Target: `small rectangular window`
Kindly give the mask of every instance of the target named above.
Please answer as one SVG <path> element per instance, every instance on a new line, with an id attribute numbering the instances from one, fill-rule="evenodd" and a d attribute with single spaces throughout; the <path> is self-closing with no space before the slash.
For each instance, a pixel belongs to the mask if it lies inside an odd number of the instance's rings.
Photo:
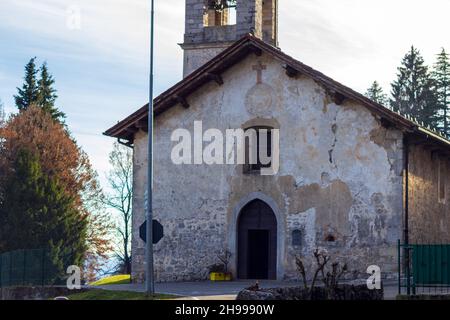
<path id="1" fill-rule="evenodd" d="M 446 193 L 447 181 L 446 162 L 444 159 L 439 159 L 438 178 L 438 192 L 439 202 L 441 203 L 445 203 L 446 201 Z"/>
<path id="2" fill-rule="evenodd" d="M 271 130 L 274 128 L 266 127 L 254 127 L 246 130 L 245 147 L 245 160 L 244 173 L 256 173 L 260 172 L 262 168 L 271 168 L 272 162 L 263 161 L 262 156 L 266 158 L 271 159 L 272 155 L 272 134 Z"/>
<path id="3" fill-rule="evenodd" d="M 297 229 L 292 232 L 292 245 L 295 246 L 301 246 L 302 244 L 302 231 Z"/>

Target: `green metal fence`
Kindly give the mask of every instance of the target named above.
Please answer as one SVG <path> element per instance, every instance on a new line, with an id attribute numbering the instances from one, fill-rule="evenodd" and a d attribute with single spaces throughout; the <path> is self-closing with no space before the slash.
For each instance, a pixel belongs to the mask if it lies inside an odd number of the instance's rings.
<path id="1" fill-rule="evenodd" d="M 450 293 L 450 244 L 435 244 L 431 245 L 421 244 L 401 244 L 399 240 L 398 245 L 398 289 L 400 295 L 404 289 L 408 295 L 422 293 L 435 294 Z"/>
<path id="2" fill-rule="evenodd" d="M 21 250 L 0 254 L 0 287 L 19 286 L 41 286 L 58 284 L 59 280 L 58 270 L 53 264 L 50 257 L 49 251 L 44 249 L 33 249 L 31 250 Z"/>

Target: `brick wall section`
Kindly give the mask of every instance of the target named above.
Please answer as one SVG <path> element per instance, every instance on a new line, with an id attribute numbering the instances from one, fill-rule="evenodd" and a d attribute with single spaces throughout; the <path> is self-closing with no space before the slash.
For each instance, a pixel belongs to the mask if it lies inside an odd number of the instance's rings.
<path id="1" fill-rule="evenodd" d="M 410 243 L 438 244 L 445 243 L 450 243 L 450 161 L 448 157 L 444 157 L 426 147 L 420 145 L 410 146 L 409 183 L 409 215 Z M 445 203 L 439 201 L 438 184 L 439 159 L 445 159 L 441 163 L 446 165 L 446 173 L 444 179 L 446 179 L 446 199 Z"/>

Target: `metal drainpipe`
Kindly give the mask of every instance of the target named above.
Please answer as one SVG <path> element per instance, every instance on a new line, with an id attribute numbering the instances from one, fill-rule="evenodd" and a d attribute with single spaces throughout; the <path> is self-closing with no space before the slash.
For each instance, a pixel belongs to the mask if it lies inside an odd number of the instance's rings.
<path id="1" fill-rule="evenodd" d="M 404 228 L 404 240 L 405 248 L 404 252 L 405 256 L 405 261 L 407 288 L 407 295 L 410 295 L 410 290 L 411 286 L 410 279 L 411 276 L 410 271 L 410 260 L 409 237 L 409 153 L 410 151 L 408 138 L 406 136 L 404 139 L 405 165 L 405 205 Z"/>
<path id="2" fill-rule="evenodd" d="M 409 151 L 410 153 L 409 147 L 409 143 L 408 138 L 404 138 L 405 158 L 405 208 L 404 235 L 404 241 L 407 246 L 409 243 Z"/>

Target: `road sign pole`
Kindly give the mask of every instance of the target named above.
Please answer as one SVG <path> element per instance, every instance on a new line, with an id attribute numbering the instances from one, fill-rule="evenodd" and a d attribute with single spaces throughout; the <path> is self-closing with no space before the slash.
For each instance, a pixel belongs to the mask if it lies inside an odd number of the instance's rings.
<path id="1" fill-rule="evenodd" d="M 153 199 L 152 195 L 153 183 L 153 124 L 154 120 L 153 107 L 153 95 L 154 49 L 154 0 L 151 0 L 150 27 L 150 68 L 149 89 L 148 132 L 148 166 L 147 189 L 147 227 L 146 234 L 147 238 L 146 245 L 146 294 L 151 295 L 155 294 L 154 285 L 154 272 L 153 249 L 153 214 L 152 205 Z"/>

